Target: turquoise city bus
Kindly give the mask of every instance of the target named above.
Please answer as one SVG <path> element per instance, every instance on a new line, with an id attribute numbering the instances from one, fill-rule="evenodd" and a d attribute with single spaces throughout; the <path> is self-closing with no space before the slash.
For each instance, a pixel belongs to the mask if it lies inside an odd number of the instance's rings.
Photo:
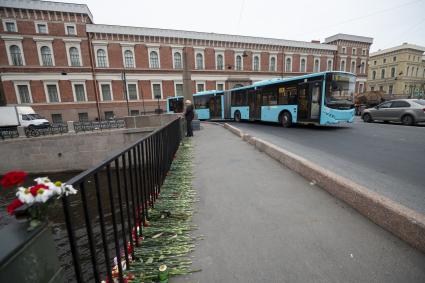
<path id="1" fill-rule="evenodd" d="M 226 91 L 224 95 L 225 104 L 224 118 L 234 119 L 236 121 L 247 120 L 251 121 L 255 120 L 280 123 L 283 127 L 289 127 L 294 124 L 307 124 L 328 125 L 346 122 L 351 123 L 354 119 L 354 100 L 355 84 L 356 78 L 354 74 L 345 72 L 322 72 L 295 77 L 277 79 L 256 83 L 252 85 L 233 89 Z"/>
<path id="2" fill-rule="evenodd" d="M 210 91 L 206 91 L 195 93 L 193 96 L 193 100 L 194 108 L 199 120 L 224 120 L 224 102 L 223 97 L 224 91 L 212 90 Z M 167 113 L 183 113 L 184 99 L 181 95 L 176 97 L 171 97 L 167 98 Z"/>

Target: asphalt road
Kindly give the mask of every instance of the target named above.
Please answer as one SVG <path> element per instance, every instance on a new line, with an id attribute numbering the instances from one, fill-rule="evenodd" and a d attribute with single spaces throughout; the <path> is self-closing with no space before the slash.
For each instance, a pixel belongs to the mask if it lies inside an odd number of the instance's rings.
<path id="1" fill-rule="evenodd" d="M 195 234 L 204 235 L 203 240 L 199 240 L 192 255 L 193 268 L 203 270 L 187 276 L 172 278 L 169 282 L 241 282 L 245 283 L 274 282 L 327 282 L 425 282 L 425 254 L 413 248 L 361 215 L 353 209 L 274 160 L 265 154 L 261 153 L 220 126 L 204 124 L 202 131 L 196 131 L 192 141 L 195 145 L 194 152 L 194 176 L 193 185 L 197 193 L 196 212 L 193 219 L 198 228 Z"/>
<path id="2" fill-rule="evenodd" d="M 357 118 L 353 124 L 346 124 L 339 126 L 326 127 L 302 126 L 286 129 L 274 124 L 254 123 L 245 122 L 234 124 L 245 132 L 293 152 L 322 166 L 403 204 L 408 207 L 425 214 L 425 126 L 403 126 L 398 124 L 366 123 Z"/>

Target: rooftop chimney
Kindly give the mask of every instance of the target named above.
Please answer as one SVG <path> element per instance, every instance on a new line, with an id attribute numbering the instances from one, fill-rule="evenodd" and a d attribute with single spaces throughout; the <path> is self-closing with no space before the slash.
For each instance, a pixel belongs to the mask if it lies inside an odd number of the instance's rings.
<path id="1" fill-rule="evenodd" d="M 320 40 L 311 40 L 311 43 L 320 43 Z"/>

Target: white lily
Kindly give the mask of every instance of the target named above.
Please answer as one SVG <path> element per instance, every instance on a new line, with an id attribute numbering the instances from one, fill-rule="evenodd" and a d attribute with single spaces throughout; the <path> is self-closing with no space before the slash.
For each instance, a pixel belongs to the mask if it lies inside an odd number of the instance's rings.
<path id="1" fill-rule="evenodd" d="M 49 178 L 47 177 L 39 177 L 33 180 L 38 184 L 42 184 L 46 185 L 46 184 L 51 182 Z"/>
<path id="2" fill-rule="evenodd" d="M 62 191 L 62 183 L 59 181 L 58 181 L 54 183 L 52 182 L 50 182 L 45 184 L 49 189 L 50 190 L 56 195 L 61 195 Z"/>
<path id="3" fill-rule="evenodd" d="M 45 203 L 48 199 L 49 201 L 50 197 L 54 194 L 54 192 L 48 189 L 39 189 L 35 198 L 36 203 L 37 202 L 40 202 Z"/>
<path id="4" fill-rule="evenodd" d="M 32 204 L 35 200 L 34 196 L 31 194 L 30 190 L 24 187 L 19 187 L 18 190 L 17 194 L 16 194 L 19 200 L 23 203 L 28 204 Z"/>
<path id="5" fill-rule="evenodd" d="M 72 185 L 68 185 L 64 183 L 62 185 L 62 193 L 66 195 L 64 196 L 67 196 L 71 194 L 76 194 L 77 192 L 77 191 Z"/>

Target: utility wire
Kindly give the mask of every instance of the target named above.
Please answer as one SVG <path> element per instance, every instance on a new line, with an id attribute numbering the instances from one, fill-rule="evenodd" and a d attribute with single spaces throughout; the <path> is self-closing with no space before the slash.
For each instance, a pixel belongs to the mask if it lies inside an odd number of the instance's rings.
<path id="1" fill-rule="evenodd" d="M 391 11 L 402 7 L 414 4 L 419 2 L 423 2 L 423 0 L 417 0 L 409 2 L 406 3 L 376 11 L 362 16 L 349 19 L 327 26 L 320 28 L 313 32 L 323 31 L 325 29 L 332 28 L 348 23 L 356 21 L 373 16 Z M 295 36 L 303 35 L 307 34 L 303 33 L 301 34 L 296 34 Z M 312 35 L 314 33 L 309 33 L 309 34 L 306 35 Z"/>

